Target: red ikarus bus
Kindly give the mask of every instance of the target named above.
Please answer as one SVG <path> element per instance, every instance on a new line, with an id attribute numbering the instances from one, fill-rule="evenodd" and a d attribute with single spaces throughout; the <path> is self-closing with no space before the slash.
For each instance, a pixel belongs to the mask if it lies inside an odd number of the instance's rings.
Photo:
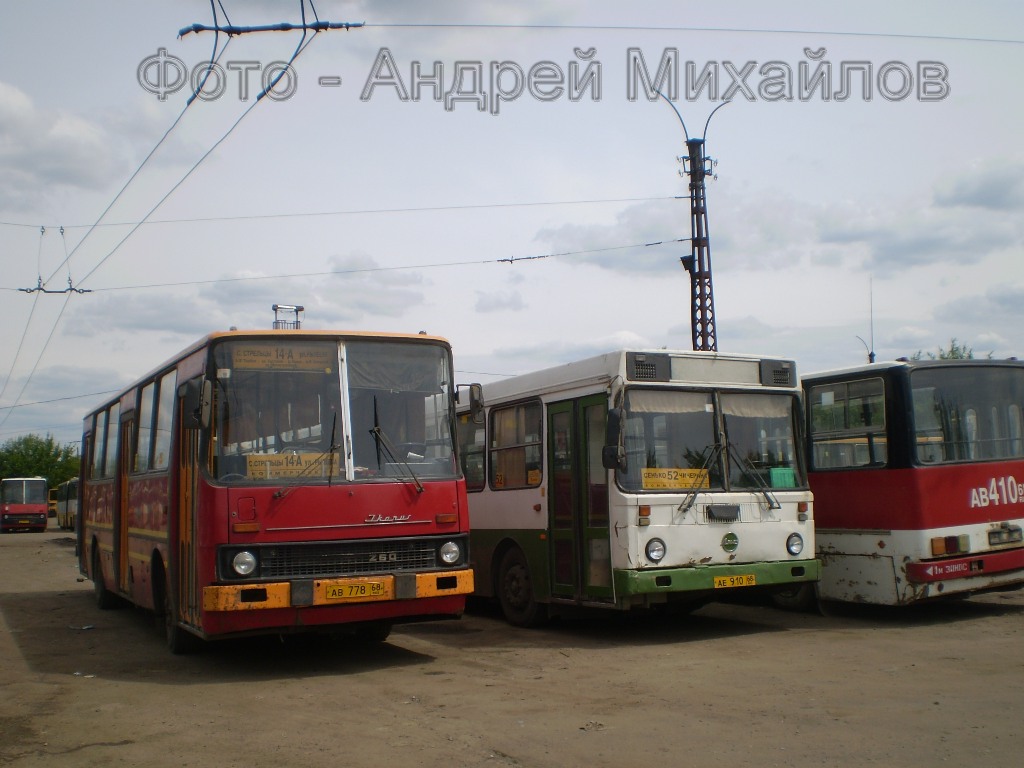
<path id="1" fill-rule="evenodd" d="M 47 479 L 40 477 L 13 477 L 0 480 L 0 532 L 21 531 L 45 531 L 47 527 L 48 509 Z"/>
<path id="2" fill-rule="evenodd" d="M 933 598 L 1024 586 L 1024 363 L 1013 360 L 891 361 L 803 377 L 808 423 L 810 483 L 815 503 L 816 538 L 822 566 L 818 594 L 821 599 L 900 606 Z"/>
<path id="3" fill-rule="evenodd" d="M 198 641 L 255 634 L 344 629 L 376 641 L 386 638 L 393 623 L 460 616 L 474 580 L 469 566 L 466 494 L 453 439 L 456 393 L 449 343 L 433 336 L 286 330 L 211 333 L 85 417 L 79 534 L 80 569 L 94 581 L 96 602 L 102 609 L 125 601 L 163 615 L 168 647 L 174 652 L 190 651 Z"/>

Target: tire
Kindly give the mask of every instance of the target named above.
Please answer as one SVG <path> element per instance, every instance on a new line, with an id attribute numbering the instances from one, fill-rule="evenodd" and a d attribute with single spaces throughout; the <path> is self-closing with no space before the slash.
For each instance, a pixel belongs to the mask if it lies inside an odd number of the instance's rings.
<path id="1" fill-rule="evenodd" d="M 666 620 L 682 619 L 687 617 L 694 612 L 707 605 L 711 601 L 708 599 L 696 599 L 692 600 L 679 600 L 657 605 L 653 607 L 652 614 Z"/>
<path id="2" fill-rule="evenodd" d="M 514 546 L 503 555 L 498 571 L 497 594 L 501 608 L 507 622 L 515 626 L 524 627 L 534 627 L 543 624 L 547 617 L 546 607 L 536 601 L 528 565 L 524 553 Z"/>
<path id="3" fill-rule="evenodd" d="M 786 610 L 797 612 L 814 612 L 818 606 L 818 601 L 814 584 L 805 583 L 785 590 L 773 593 L 771 597 L 773 603 L 776 607 Z"/>
<path id="4" fill-rule="evenodd" d="M 94 544 L 91 560 L 91 573 L 94 589 L 94 598 L 96 606 L 102 610 L 108 610 L 118 607 L 119 601 L 116 595 L 106 588 L 103 577 L 98 546 Z"/>
<path id="5" fill-rule="evenodd" d="M 388 621 L 375 621 L 360 627 L 354 631 L 354 638 L 357 643 L 372 644 L 377 644 L 385 642 L 388 638 L 392 630 L 392 624 Z"/>
<path id="6" fill-rule="evenodd" d="M 160 566 L 158 575 L 159 593 L 160 600 L 157 604 L 158 610 L 162 609 L 161 617 L 166 646 L 173 655 L 188 655 L 196 652 L 203 647 L 203 641 L 183 628 L 178 624 L 177 617 L 176 603 L 165 570 Z"/>

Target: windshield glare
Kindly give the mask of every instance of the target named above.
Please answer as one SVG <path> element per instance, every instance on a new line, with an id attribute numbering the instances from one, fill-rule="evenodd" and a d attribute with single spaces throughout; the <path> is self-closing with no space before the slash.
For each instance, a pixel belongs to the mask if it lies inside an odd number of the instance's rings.
<path id="1" fill-rule="evenodd" d="M 5 503 L 14 504 L 41 504 L 47 502 L 47 490 L 46 481 L 41 479 L 37 480 L 10 479 L 2 481 L 2 499 Z"/>
<path id="2" fill-rule="evenodd" d="M 624 439 L 627 469 L 617 471 L 618 482 L 625 490 L 663 492 L 702 490 L 754 490 L 804 487 L 805 481 L 798 461 L 795 438 L 795 400 L 793 395 L 766 393 L 724 393 L 634 389 L 627 391 L 624 403 L 626 413 Z"/>
<path id="3" fill-rule="evenodd" d="M 342 347 L 335 341 L 307 341 L 249 340 L 223 342 L 215 348 L 214 475 L 226 482 L 268 481 L 280 484 L 297 479 L 306 482 L 408 477 L 452 477 L 455 473 L 450 427 L 451 417 L 450 374 L 446 350 L 443 346 L 401 342 L 348 342 Z M 348 381 L 347 393 L 343 396 L 342 381 Z"/>
<path id="4" fill-rule="evenodd" d="M 911 372 L 916 456 L 919 462 L 927 464 L 953 462 L 1019 458 L 1024 457 L 1024 377 L 1017 367 L 991 368 L 979 367 L 922 368 Z"/>

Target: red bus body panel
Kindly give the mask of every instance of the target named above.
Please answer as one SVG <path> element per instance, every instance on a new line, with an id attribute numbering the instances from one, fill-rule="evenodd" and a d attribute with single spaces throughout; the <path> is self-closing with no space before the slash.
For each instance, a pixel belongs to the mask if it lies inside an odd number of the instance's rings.
<path id="1" fill-rule="evenodd" d="M 0 513 L 0 531 L 11 531 L 18 530 L 39 532 L 47 529 L 48 503 L 31 504 L 4 503 Z"/>
<path id="2" fill-rule="evenodd" d="M 822 598 L 900 604 L 938 596 L 1011 588 L 1024 584 L 1024 547 L 1020 540 L 1000 545 L 990 545 L 990 531 L 1019 531 L 1024 524 L 1024 472 L 1020 461 L 921 466 L 903 469 L 859 469 L 855 471 L 818 471 L 808 475 L 814 496 L 817 540 L 824 567 L 819 593 Z M 946 537 L 967 539 L 969 551 L 936 555 L 930 546 L 933 539 Z"/>
<path id="3" fill-rule="evenodd" d="M 924 530 L 970 524 L 994 523 L 1024 517 L 1024 494 L 1014 494 L 1015 501 L 988 498 L 994 482 L 997 490 L 1012 480 L 1016 485 L 1024 481 L 1021 462 L 993 462 L 971 464 L 948 464 L 901 469 L 859 469 L 855 471 L 822 471 L 810 473 L 810 481 L 815 500 L 815 519 L 820 528 Z"/>

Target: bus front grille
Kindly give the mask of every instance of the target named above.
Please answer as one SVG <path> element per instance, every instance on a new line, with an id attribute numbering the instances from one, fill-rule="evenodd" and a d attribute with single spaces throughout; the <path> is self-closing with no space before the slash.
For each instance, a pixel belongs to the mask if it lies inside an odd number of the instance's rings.
<path id="1" fill-rule="evenodd" d="M 437 567 L 436 543 L 428 540 L 355 541 L 312 545 L 285 545 L 261 548 L 259 555 L 261 578 L 323 578 L 421 570 Z"/>

